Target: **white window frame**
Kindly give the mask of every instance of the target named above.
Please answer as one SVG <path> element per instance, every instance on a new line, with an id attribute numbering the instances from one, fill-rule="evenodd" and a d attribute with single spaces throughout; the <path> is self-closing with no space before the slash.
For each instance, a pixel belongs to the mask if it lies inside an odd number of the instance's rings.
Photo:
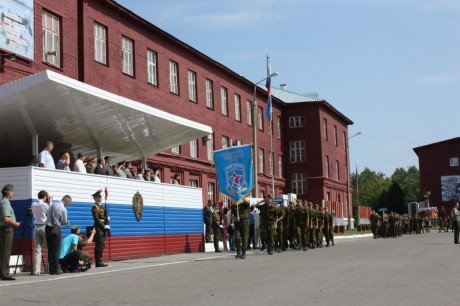
<path id="1" fill-rule="evenodd" d="M 215 186 L 214 183 L 208 182 L 207 187 L 207 199 L 212 201 L 214 204 L 214 190 Z"/>
<path id="2" fill-rule="evenodd" d="M 236 120 L 241 122 L 241 99 L 240 95 L 239 95 L 235 93 L 234 96 L 235 115 L 235 118 Z"/>
<path id="3" fill-rule="evenodd" d="M 54 14 L 47 11 L 42 11 L 42 29 L 43 51 L 43 61 L 49 64 L 60 68 L 61 66 L 61 18 Z"/>
<path id="4" fill-rule="evenodd" d="M 107 28 L 103 25 L 97 22 L 94 22 L 94 27 L 93 25 L 94 33 L 94 60 L 105 65 L 107 65 Z"/>
<path id="5" fill-rule="evenodd" d="M 289 143 L 290 157 L 290 163 L 296 163 L 305 162 L 306 158 L 305 140 L 301 140 L 299 141 L 290 141 Z"/>
<path id="6" fill-rule="evenodd" d="M 282 173 L 283 167 L 283 159 L 282 155 L 279 155 L 278 158 L 278 177 L 281 178 L 283 177 L 283 171 Z"/>
<path id="7" fill-rule="evenodd" d="M 221 114 L 225 116 L 228 116 L 228 93 L 227 88 L 223 87 L 221 87 Z"/>
<path id="8" fill-rule="evenodd" d="M 196 103 L 197 101 L 197 91 L 196 76 L 196 72 L 192 71 L 193 70 L 188 70 L 188 80 L 189 96 L 189 100 Z"/>
<path id="9" fill-rule="evenodd" d="M 172 147 L 171 149 L 171 153 L 174 154 L 180 154 L 180 145 L 178 146 Z"/>
<path id="10" fill-rule="evenodd" d="M 193 158 L 198 158 L 198 142 L 195 138 L 195 140 L 190 141 L 190 157 Z"/>
<path id="11" fill-rule="evenodd" d="M 298 194 L 305 194 L 307 191 L 307 185 L 306 174 L 304 173 L 293 173 L 291 177 L 291 189 L 292 193 Z"/>
<path id="12" fill-rule="evenodd" d="M 258 110 L 257 114 L 258 122 L 258 129 L 262 131 L 264 130 L 263 113 L 263 107 L 259 105 L 258 106 Z"/>
<path id="13" fill-rule="evenodd" d="M 230 144 L 229 137 L 225 136 L 222 136 L 221 141 L 222 139 L 222 149 L 229 148 Z"/>
<path id="14" fill-rule="evenodd" d="M 303 116 L 296 116 L 292 117 L 289 117 L 289 128 L 297 128 L 304 127 L 305 123 L 305 117 Z"/>
<path id="15" fill-rule="evenodd" d="M 190 187 L 194 187 L 197 188 L 199 184 L 199 181 L 194 179 L 190 179 L 189 181 L 189 185 Z"/>
<path id="16" fill-rule="evenodd" d="M 213 85 L 213 81 L 209 79 L 207 79 L 205 80 L 206 88 L 206 104 L 207 108 L 214 109 L 214 104 Z"/>
<path id="17" fill-rule="evenodd" d="M 122 72 L 125 74 L 133 77 L 134 75 L 134 44 L 133 40 L 127 37 L 123 36 L 122 37 Z"/>
<path id="18" fill-rule="evenodd" d="M 277 118 L 277 135 L 278 139 L 281 139 L 281 118 L 279 115 Z"/>
<path id="19" fill-rule="evenodd" d="M 157 54 L 156 52 L 151 50 L 147 50 L 147 69 L 148 83 L 149 83 L 155 86 L 158 86 L 158 80 L 157 59 Z"/>
<path id="20" fill-rule="evenodd" d="M 208 133 L 206 142 L 207 152 L 207 157 L 208 161 L 213 161 L 214 143 L 214 136 L 213 134 L 209 134 Z"/>
<path id="21" fill-rule="evenodd" d="M 250 126 L 254 125 L 253 124 L 252 106 L 252 101 L 248 100 L 246 101 L 247 115 L 247 124 Z"/>
<path id="22" fill-rule="evenodd" d="M 259 148 L 258 155 L 258 162 L 259 160 L 258 169 L 259 173 L 264 173 L 264 149 Z"/>
<path id="23" fill-rule="evenodd" d="M 459 157 L 450 157 L 450 166 L 453 167 L 458 167 L 459 165 Z"/>
<path id="24" fill-rule="evenodd" d="M 170 60 L 169 63 L 169 72 L 170 88 L 170 92 L 174 94 L 179 95 L 179 90 L 178 71 L 178 63 L 174 61 Z"/>

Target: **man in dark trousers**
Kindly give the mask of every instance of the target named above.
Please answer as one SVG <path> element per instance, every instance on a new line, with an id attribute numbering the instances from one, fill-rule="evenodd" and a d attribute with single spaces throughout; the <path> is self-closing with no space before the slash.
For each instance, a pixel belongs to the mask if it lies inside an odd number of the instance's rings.
<path id="1" fill-rule="evenodd" d="M 208 205 L 203 208 L 203 215 L 205 226 L 205 242 L 208 243 L 211 241 L 211 231 L 213 220 L 213 214 L 212 201 L 210 200 L 208 200 L 207 204 Z"/>
<path id="2" fill-rule="evenodd" d="M 2 280 L 14 280 L 16 279 L 9 274 L 9 264 L 11 252 L 14 228 L 20 227 L 20 223 L 16 221 L 15 214 L 10 202 L 13 196 L 14 186 L 10 184 L 8 184 L 3 187 L 2 192 L 2 198 L 0 201 L 0 274 Z"/>
<path id="3" fill-rule="evenodd" d="M 92 207 L 92 214 L 94 222 L 94 227 L 96 231 L 95 238 L 94 237 L 95 245 L 94 253 L 95 255 L 95 267 L 106 267 L 107 265 L 102 262 L 103 253 L 105 246 L 106 234 L 106 230 L 110 230 L 110 226 L 108 224 L 108 218 L 106 217 L 104 208 L 102 206 L 102 193 L 101 195 L 102 190 L 99 190 L 92 195 L 95 203 Z"/>

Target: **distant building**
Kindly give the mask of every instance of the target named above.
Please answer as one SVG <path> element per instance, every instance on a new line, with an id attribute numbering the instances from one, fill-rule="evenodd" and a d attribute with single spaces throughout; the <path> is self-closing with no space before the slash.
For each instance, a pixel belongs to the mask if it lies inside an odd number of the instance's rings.
<path id="1" fill-rule="evenodd" d="M 419 158 L 420 180 L 420 188 L 423 194 L 429 197 L 431 207 L 437 205 L 438 209 L 442 206 L 449 210 L 451 209 L 456 200 L 460 200 L 460 168 L 459 164 L 460 152 L 460 137 L 454 138 L 422 146 L 413 149 Z"/>

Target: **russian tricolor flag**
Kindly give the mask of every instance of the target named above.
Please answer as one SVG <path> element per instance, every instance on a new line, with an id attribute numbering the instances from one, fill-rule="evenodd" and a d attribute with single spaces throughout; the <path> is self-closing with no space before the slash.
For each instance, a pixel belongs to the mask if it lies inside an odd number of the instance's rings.
<path id="1" fill-rule="evenodd" d="M 267 55 L 267 73 L 266 86 L 268 94 L 267 105 L 265 115 L 268 120 L 271 120 L 272 118 L 272 99 L 271 94 L 272 96 L 271 83 L 271 68 L 270 59 Z"/>

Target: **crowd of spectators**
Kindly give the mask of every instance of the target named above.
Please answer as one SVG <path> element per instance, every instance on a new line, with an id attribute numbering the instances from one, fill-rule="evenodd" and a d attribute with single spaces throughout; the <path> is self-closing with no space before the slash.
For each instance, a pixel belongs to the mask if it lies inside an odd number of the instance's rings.
<path id="1" fill-rule="evenodd" d="M 33 155 L 31 159 L 30 166 L 39 167 L 55 170 L 72 171 L 81 173 L 85 173 L 111 176 L 161 183 L 162 181 L 160 177 L 160 167 L 149 168 L 145 169 L 141 167 L 134 167 L 131 162 L 123 161 L 112 165 L 112 158 L 108 156 L 98 159 L 96 164 L 96 158 L 87 156 L 81 152 L 78 153 L 72 167 L 71 166 L 71 152 L 66 151 L 60 152 L 60 157 L 56 164 L 51 153 L 54 149 L 54 145 L 52 141 L 46 141 L 43 149 L 38 156 Z M 171 178 L 170 184 L 180 185 L 180 181 L 181 177 L 179 173 L 175 173 Z"/>

